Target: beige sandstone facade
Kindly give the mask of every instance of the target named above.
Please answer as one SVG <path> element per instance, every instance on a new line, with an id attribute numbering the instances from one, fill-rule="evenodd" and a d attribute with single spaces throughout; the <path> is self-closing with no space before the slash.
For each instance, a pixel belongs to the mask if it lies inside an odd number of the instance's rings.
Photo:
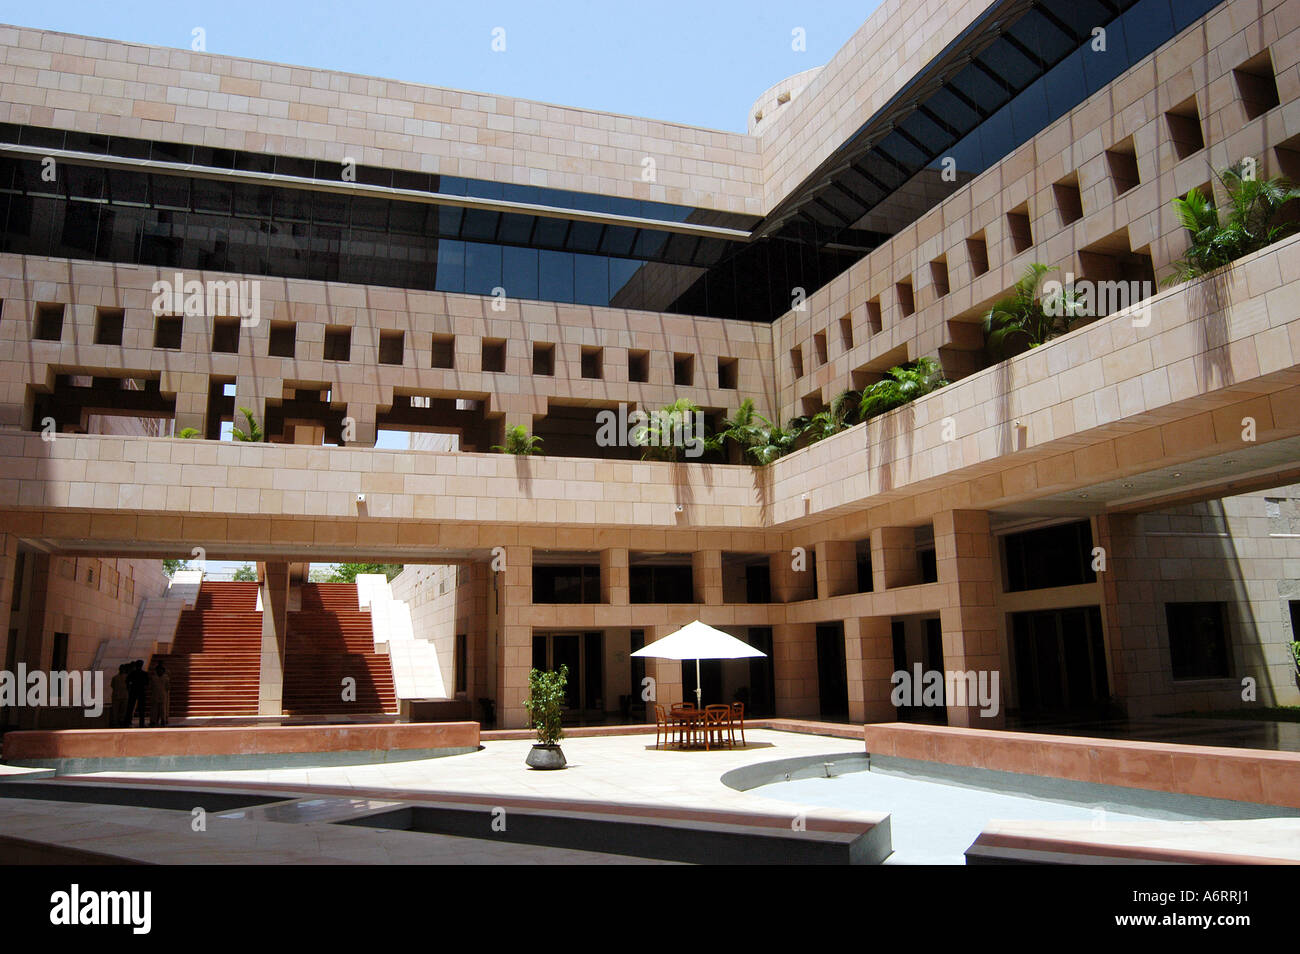
<path id="1" fill-rule="evenodd" d="M 1236 264 L 1227 275 L 1164 289 L 1010 360 L 985 367 L 978 319 L 1036 261 L 1097 281 L 1164 276 L 1187 242 L 1169 201 L 1246 155 L 1267 174 L 1300 172 L 1300 1 L 1228 0 L 985 170 L 947 188 L 933 207 L 773 323 L 308 279 L 185 270 L 185 280 L 259 281 L 260 317 L 242 326 L 228 314 L 175 315 L 154 309 L 153 285 L 179 268 L 0 252 L 1 607 L 9 607 L 18 552 L 122 562 L 190 555 L 281 564 L 360 559 L 460 567 L 443 593 L 438 572 L 401 584 L 451 673 L 462 634 L 466 699 L 494 701 L 499 725 L 523 725 L 528 668 L 596 635 L 599 663 L 584 654 L 583 718 L 618 717 L 650 676 L 661 704 L 683 698 L 682 668 L 649 660 L 642 674 L 628 653 L 695 618 L 771 646 L 770 671 L 726 665 L 708 688 L 780 715 L 893 720 L 889 678 L 901 662 L 1001 673 L 1001 714 L 1026 711 L 1028 641 L 1047 646 L 1040 627 L 1085 608 L 1098 699 L 1131 715 L 1241 706 L 1243 679 L 1255 680 L 1260 703 L 1297 703 L 1291 609 L 1300 596 L 1300 530 L 1291 522 L 1300 494 L 1300 239 L 1289 239 Z M 912 76 L 988 12 L 988 2 L 886 2 L 820 72 L 795 78 L 798 92 L 744 135 L 342 74 L 9 27 L 0 28 L 0 122 L 369 165 L 763 216 L 775 209 Z M 939 357 L 952 385 L 760 468 L 730 462 L 643 462 L 627 447 L 591 454 L 594 413 L 620 405 L 651 409 L 687 397 L 717 420 L 750 397 L 760 412 L 786 421 L 924 355 Z M 91 419 L 43 435 L 40 416 L 72 378 L 144 380 L 167 427 L 197 429 L 197 441 L 114 433 Z M 1106 559 L 1092 581 L 1015 590 L 1007 560 L 1021 533 L 1079 522 Z M 1169 604 L 1222 604 L 1228 660 L 1209 676 L 1174 672 Z M 582 567 L 599 581 L 580 603 L 535 600 L 546 567 Z M 284 423 L 271 443 L 216 441 L 238 406 Z M 457 434 L 451 450 L 375 448 L 383 429 Z M 513 457 L 488 452 L 516 424 L 544 437 L 543 456 Z M 1252 79 L 1267 68 L 1278 102 L 1261 109 Z M 976 723 L 979 707 L 948 699 L 951 724 Z M 346 421 L 345 446 L 327 446 L 324 418 Z M 1191 149 L 1173 116 L 1197 124 L 1204 142 Z M 1064 621 L 1060 625 L 1061 667 L 1076 666 Z M 104 323 L 120 320 L 120 338 L 105 342 Z M 656 182 L 642 179 L 644 157 L 655 159 Z M 649 598 L 646 580 L 676 580 Z M 1055 664 L 1031 653 L 1040 676 Z"/>

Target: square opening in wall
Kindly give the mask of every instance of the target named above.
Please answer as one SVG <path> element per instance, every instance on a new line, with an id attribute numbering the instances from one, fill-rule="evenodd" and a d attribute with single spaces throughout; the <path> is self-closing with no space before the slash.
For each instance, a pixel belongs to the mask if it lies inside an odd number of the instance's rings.
<path id="1" fill-rule="evenodd" d="M 154 342 L 154 347 L 162 349 L 177 349 L 181 348 L 183 329 L 183 318 L 179 316 L 158 316 L 156 320 Z"/>
<path id="2" fill-rule="evenodd" d="M 879 333 L 882 329 L 883 325 L 882 310 L 880 299 L 877 297 L 866 302 L 866 309 L 869 333 L 873 335 Z"/>
<path id="3" fill-rule="evenodd" d="M 1195 96 L 1191 96 L 1165 114 L 1169 135 L 1178 159 L 1184 159 L 1203 149 L 1205 144 L 1203 130 Z"/>
<path id="4" fill-rule="evenodd" d="M 852 319 L 850 315 L 846 315 L 839 320 L 840 337 L 842 350 L 846 352 L 852 350 L 855 344 L 854 337 Z"/>
<path id="5" fill-rule="evenodd" d="M 628 355 L 628 378 L 631 383 L 649 383 L 649 352 L 642 350 L 629 350 Z"/>
<path id="6" fill-rule="evenodd" d="M 1033 245 L 1032 230 L 1026 202 L 1007 214 L 1007 226 L 1014 254 L 1019 254 L 1029 250 Z"/>
<path id="7" fill-rule="evenodd" d="M 591 347 L 583 346 L 581 353 L 581 377 L 588 379 L 603 379 L 603 349 L 599 347 Z"/>
<path id="8" fill-rule="evenodd" d="M 678 386 L 694 386 L 694 355 L 675 353 L 673 358 L 674 378 L 674 384 Z"/>
<path id="9" fill-rule="evenodd" d="M 1077 173 L 1072 174 L 1053 184 L 1053 192 L 1056 206 L 1062 228 L 1083 218 L 1082 202 Z"/>
<path id="10" fill-rule="evenodd" d="M 826 364 L 828 359 L 827 342 L 825 332 L 818 332 L 813 336 L 814 352 L 814 356 L 818 367 Z"/>
<path id="11" fill-rule="evenodd" d="M 501 373 L 505 371 L 505 341 L 500 339 L 483 339 L 481 352 L 482 360 L 481 368 L 483 372 L 494 373 Z"/>
<path id="12" fill-rule="evenodd" d="M 538 343 L 534 342 L 532 348 L 532 373 L 537 376 L 554 376 L 555 370 L 555 349 L 552 343 Z"/>
<path id="13" fill-rule="evenodd" d="M 909 317 L 915 313 L 915 300 L 911 280 L 896 283 L 896 292 L 901 315 L 904 317 Z"/>
<path id="14" fill-rule="evenodd" d="M 1276 81 L 1276 76 L 1270 54 L 1266 50 L 1234 69 L 1234 76 L 1240 97 L 1248 120 L 1252 120 L 1280 104 L 1280 99 Z"/>
<path id="15" fill-rule="evenodd" d="M 379 363 L 391 365 L 402 365 L 404 358 L 404 332 L 399 330 L 380 331 L 378 355 Z"/>
<path id="16" fill-rule="evenodd" d="M 935 290 L 936 297 L 943 297 L 949 294 L 950 289 L 948 265 L 945 257 L 942 256 L 930 262 L 931 279 Z"/>
<path id="17" fill-rule="evenodd" d="M 801 378 L 804 374 L 804 369 L 802 347 L 796 346 L 789 351 L 791 369 L 795 378 Z"/>
<path id="18" fill-rule="evenodd" d="M 738 359 L 732 358 L 718 357 L 718 385 L 719 389 L 736 390 L 738 386 Z"/>
<path id="19" fill-rule="evenodd" d="M 441 335 L 435 334 L 432 339 L 431 368 L 450 369 L 454 368 L 454 335 Z"/>
<path id="20" fill-rule="evenodd" d="M 350 361 L 351 337 L 351 328 L 340 326 L 326 327 L 323 352 L 325 360 L 345 362 Z"/>
<path id="21" fill-rule="evenodd" d="M 35 311 L 33 333 L 33 340 L 60 341 L 62 336 L 64 312 L 65 308 L 64 304 L 37 304 Z"/>
<path id="22" fill-rule="evenodd" d="M 967 252 L 971 267 L 973 277 L 977 277 L 989 271 L 987 244 L 983 231 L 966 239 Z"/>
<path id="23" fill-rule="evenodd" d="M 120 346 L 122 342 L 124 325 L 124 310 L 120 308 L 107 308 L 101 307 L 96 310 L 95 343 L 101 345 L 111 345 Z"/>
<path id="24" fill-rule="evenodd" d="M 211 345 L 211 352 L 216 353 L 227 353 L 234 354 L 238 353 L 240 337 L 240 320 L 236 318 L 216 318 L 214 322 Z"/>
<path id="25" fill-rule="evenodd" d="M 273 322 L 270 327 L 268 346 L 268 355 L 273 357 L 294 358 L 296 349 L 296 325 L 291 322 Z"/>
<path id="26" fill-rule="evenodd" d="M 1115 187 L 1116 196 L 1125 194 L 1140 183 L 1140 179 L 1133 138 L 1129 137 L 1106 152 L 1106 158 L 1111 177 Z"/>

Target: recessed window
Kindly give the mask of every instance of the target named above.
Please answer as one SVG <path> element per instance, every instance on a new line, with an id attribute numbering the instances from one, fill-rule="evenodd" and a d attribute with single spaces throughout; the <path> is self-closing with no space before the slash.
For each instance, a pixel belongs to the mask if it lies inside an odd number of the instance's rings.
<path id="1" fill-rule="evenodd" d="M 156 321 L 154 343 L 154 348 L 167 349 L 177 349 L 181 348 L 183 329 L 183 318 L 179 316 L 157 316 Z"/>
<path id="2" fill-rule="evenodd" d="M 851 316 L 847 315 L 839 319 L 840 338 L 842 350 L 847 352 L 853 349 L 855 343 Z"/>
<path id="3" fill-rule="evenodd" d="M 380 331 L 378 358 L 379 363 L 391 365 L 401 365 L 404 360 L 404 332 L 395 330 Z"/>
<path id="4" fill-rule="evenodd" d="M 482 339 L 482 361 L 481 368 L 483 372 L 494 373 L 501 373 L 505 371 L 505 341 L 500 339 Z"/>
<path id="5" fill-rule="evenodd" d="M 719 357 L 718 362 L 718 385 L 719 389 L 736 390 L 738 386 L 738 360 L 734 358 L 727 358 Z"/>
<path id="6" fill-rule="evenodd" d="M 323 354 L 325 360 L 345 362 L 350 361 L 351 341 L 351 328 L 342 326 L 326 327 Z"/>
<path id="7" fill-rule="evenodd" d="M 1234 77 L 1247 119 L 1254 119 L 1271 109 L 1279 105 L 1280 101 L 1273 64 L 1269 52 L 1265 50 L 1234 70 Z"/>
<path id="8" fill-rule="evenodd" d="M 210 350 L 214 353 L 227 353 L 234 354 L 238 353 L 240 337 L 240 320 L 236 318 L 215 318 L 214 323 Z"/>
<path id="9" fill-rule="evenodd" d="M 37 304 L 33 332 L 33 338 L 37 340 L 60 341 L 62 335 L 64 311 L 65 306 L 61 304 Z"/>
<path id="10" fill-rule="evenodd" d="M 1054 199 L 1060 219 L 1061 225 L 1065 226 L 1077 221 L 1083 217 L 1082 202 L 1077 173 L 1071 175 L 1053 184 Z"/>
<path id="11" fill-rule="evenodd" d="M 634 350 L 628 352 L 628 371 L 629 381 L 635 383 L 647 383 L 649 379 L 649 352 L 642 350 Z"/>
<path id="12" fill-rule="evenodd" d="M 1168 628 L 1172 675 L 1175 680 L 1215 679 L 1228 678 L 1231 673 L 1231 661 L 1224 603 L 1216 602 L 1166 603 L 1166 617 Z"/>
<path id="13" fill-rule="evenodd" d="M 1205 144 L 1203 130 L 1195 96 L 1192 96 L 1165 113 L 1166 121 L 1171 141 L 1178 159 L 1184 159 L 1203 149 Z"/>
<path id="14" fill-rule="evenodd" d="M 1031 225 L 1026 202 L 1007 214 L 1007 226 L 1014 254 L 1020 254 L 1030 249 L 1033 244 Z"/>
<path id="15" fill-rule="evenodd" d="M 454 335 L 439 335 L 435 334 L 432 341 L 431 368 L 452 369 L 454 365 Z"/>
<path id="16" fill-rule="evenodd" d="M 589 347 L 583 346 L 581 353 L 581 360 L 580 365 L 582 377 L 588 379 L 601 379 L 603 375 L 603 349 L 598 347 Z"/>
<path id="17" fill-rule="evenodd" d="M 555 368 L 555 349 L 553 344 L 547 343 L 533 343 L 533 374 L 540 376 L 554 376 Z"/>
<path id="18" fill-rule="evenodd" d="M 915 301 L 912 283 L 910 280 L 896 283 L 896 294 L 901 314 L 904 318 L 915 314 Z"/>
<path id="19" fill-rule="evenodd" d="M 124 323 L 124 310 L 119 308 L 97 308 L 96 313 L 95 336 L 95 343 L 101 345 L 111 345 L 120 346 L 122 342 Z"/>
<path id="20" fill-rule="evenodd" d="M 1114 183 L 1116 196 L 1122 195 L 1138 185 L 1140 180 L 1133 138 L 1129 137 L 1106 152 L 1106 157 L 1111 177 Z"/>
<path id="21" fill-rule="evenodd" d="M 868 301 L 866 304 L 866 310 L 869 330 L 872 335 L 879 333 L 882 329 L 883 324 L 881 303 L 878 297 Z"/>
<path id="22" fill-rule="evenodd" d="M 268 348 L 268 355 L 283 358 L 294 358 L 296 346 L 296 325 L 291 322 L 274 322 L 270 325 Z"/>
<path id="23" fill-rule="evenodd" d="M 932 283 L 935 289 L 936 297 L 943 297 L 949 294 L 950 289 L 948 265 L 944 256 L 930 262 L 930 266 Z"/>
<path id="24" fill-rule="evenodd" d="M 966 239 L 967 253 L 971 266 L 973 278 L 988 273 L 989 267 L 987 244 L 983 231 Z"/>
<path id="25" fill-rule="evenodd" d="M 674 375 L 674 384 L 680 386 L 692 386 L 694 382 L 694 356 L 687 354 L 675 353 L 673 361 Z"/>
<path id="26" fill-rule="evenodd" d="M 815 360 L 818 367 L 826 364 L 828 359 L 826 334 L 823 332 L 817 332 L 813 338 L 813 347 Z"/>
<path id="27" fill-rule="evenodd" d="M 802 349 L 799 345 L 790 350 L 790 362 L 793 375 L 797 378 L 804 376 L 804 369 Z"/>

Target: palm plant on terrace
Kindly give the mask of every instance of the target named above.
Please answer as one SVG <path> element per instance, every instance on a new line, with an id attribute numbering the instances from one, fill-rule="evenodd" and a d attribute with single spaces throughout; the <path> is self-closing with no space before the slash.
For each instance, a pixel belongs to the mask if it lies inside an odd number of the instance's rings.
<path id="1" fill-rule="evenodd" d="M 849 428 L 854 424 L 852 419 L 858 410 L 860 397 L 856 391 L 848 390 L 835 397 L 830 404 L 809 418 L 804 433 L 809 444 L 822 440 Z"/>
<path id="2" fill-rule="evenodd" d="M 543 442 L 543 438 L 533 435 L 529 435 L 526 427 L 521 424 L 507 428 L 505 432 L 504 445 L 492 445 L 491 450 L 495 452 L 505 453 L 518 456 L 529 456 L 539 452 L 538 445 Z"/>
<path id="3" fill-rule="evenodd" d="M 1184 197 L 1171 200 L 1180 220 L 1190 234 L 1189 247 L 1184 256 L 1172 263 L 1173 273 L 1163 281 L 1166 285 L 1196 278 L 1270 245 L 1300 229 L 1300 222 L 1283 214 L 1283 207 L 1300 199 L 1300 191 L 1283 177 L 1260 179 L 1253 174 L 1254 162 L 1244 160 L 1217 175 L 1229 201 L 1223 217 L 1212 196 L 1194 188 Z"/>
<path id="4" fill-rule="evenodd" d="M 932 357 L 922 357 L 906 365 L 893 367 L 887 373 L 887 377 L 863 389 L 860 400 L 859 415 L 863 421 L 908 403 L 943 386 L 948 383 L 938 362 Z"/>
<path id="5" fill-rule="evenodd" d="M 1068 331 L 1070 324 L 1083 310 L 1072 289 L 1053 283 L 1055 287 L 1044 295 L 1044 278 L 1052 269 L 1041 263 L 1031 263 L 1010 295 L 996 302 L 985 315 L 982 324 L 986 351 L 992 360 L 1001 361 Z"/>
<path id="6" fill-rule="evenodd" d="M 260 442 L 266 439 L 263 431 L 256 421 L 251 410 L 240 406 L 239 410 L 245 417 L 248 427 L 246 431 L 232 425 L 232 438 L 237 441 Z"/>
<path id="7" fill-rule="evenodd" d="M 722 442 L 721 437 L 710 437 L 702 421 L 701 408 L 688 398 L 682 398 L 659 410 L 651 413 L 645 422 L 634 427 L 632 434 L 633 443 L 642 446 L 642 460 L 677 461 L 680 452 L 698 448 L 698 452 L 688 452 L 686 457 L 697 457 L 705 451 L 714 450 L 720 447 Z"/>
<path id="8" fill-rule="evenodd" d="M 807 418 L 794 418 L 783 427 L 778 423 L 756 414 L 759 423 L 755 426 L 754 441 L 746 447 L 745 451 L 758 465 L 763 466 L 793 451 L 807 426 Z"/>

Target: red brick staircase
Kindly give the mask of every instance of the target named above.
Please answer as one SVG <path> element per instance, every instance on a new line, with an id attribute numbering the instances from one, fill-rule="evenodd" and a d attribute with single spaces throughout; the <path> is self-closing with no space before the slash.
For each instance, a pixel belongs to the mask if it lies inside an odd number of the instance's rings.
<path id="1" fill-rule="evenodd" d="M 398 709 L 389 656 L 375 653 L 370 613 L 359 612 L 357 586 L 353 584 L 302 584 L 301 611 L 289 612 L 283 696 L 284 711 L 291 715 L 360 714 L 396 713 Z M 343 702 L 343 678 L 355 678 L 355 701 Z"/>
<path id="2" fill-rule="evenodd" d="M 254 582 L 206 582 L 201 586 L 194 609 L 181 612 L 171 653 L 154 655 L 149 664 L 151 670 L 158 659 L 164 663 L 170 678 L 170 697 L 169 714 L 171 718 L 257 715 L 258 707 L 262 614 L 256 609 L 258 584 Z"/>

